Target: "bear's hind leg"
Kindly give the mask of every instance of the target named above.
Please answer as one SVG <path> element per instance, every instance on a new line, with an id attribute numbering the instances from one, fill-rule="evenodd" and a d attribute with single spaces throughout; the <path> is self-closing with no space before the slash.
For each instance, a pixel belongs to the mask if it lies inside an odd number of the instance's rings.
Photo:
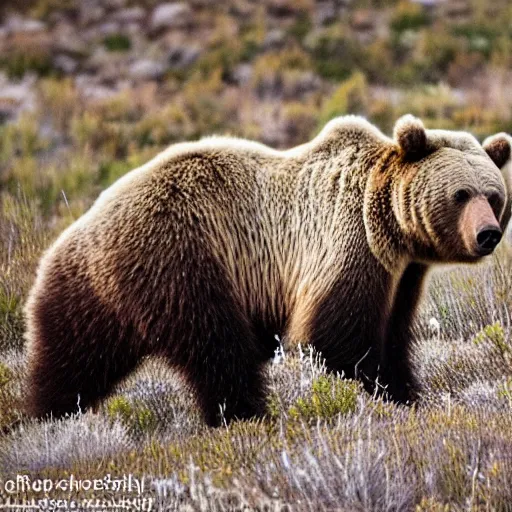
<path id="1" fill-rule="evenodd" d="M 235 357 L 225 357 L 218 361 L 221 366 L 215 368 L 215 363 L 196 364 L 187 368 L 188 379 L 196 394 L 198 403 L 206 422 L 210 426 L 220 426 L 224 421 L 228 423 L 234 420 L 241 420 L 262 417 L 266 410 L 265 403 L 266 387 L 261 366 L 254 362 L 245 362 Z"/>
<path id="2" fill-rule="evenodd" d="M 246 419 L 263 416 L 265 412 L 266 394 L 266 386 L 263 371 L 264 364 L 272 355 L 265 343 L 256 336 L 250 320 L 245 315 L 232 295 L 226 282 L 222 283 L 222 276 L 218 272 L 215 278 L 208 279 L 194 296 L 194 287 L 190 285 L 186 291 L 186 303 L 189 307 L 187 317 L 173 325 L 174 336 L 169 333 L 173 341 L 164 353 L 171 365 L 181 370 L 195 395 L 198 404 L 208 425 L 217 426 L 235 419 Z"/>
<path id="3" fill-rule="evenodd" d="M 210 303 L 210 310 L 214 304 L 215 311 L 210 311 L 210 316 L 203 316 L 202 325 L 196 325 L 192 332 L 187 332 L 187 339 L 183 340 L 190 349 L 186 352 L 174 352 L 174 356 L 168 354 L 171 363 L 178 366 L 183 372 L 196 397 L 197 402 L 208 425 L 217 426 L 235 419 L 248 419 L 265 415 L 266 386 L 262 369 L 267 359 L 267 355 L 241 313 L 234 308 L 222 308 L 222 298 Z"/>
<path id="4" fill-rule="evenodd" d="M 26 409 L 31 416 L 41 418 L 48 416 L 57 417 L 86 410 L 97 405 L 99 401 L 110 393 L 117 382 L 130 373 L 137 365 L 140 359 L 125 351 L 110 353 L 100 350 L 80 351 L 70 355 L 69 359 L 62 358 L 62 352 L 51 348 L 34 353 L 29 368 L 29 390 Z"/>
<path id="5" fill-rule="evenodd" d="M 43 292 L 34 297 L 30 308 L 29 329 L 31 345 L 28 356 L 28 397 L 26 409 L 31 416 L 38 417 L 52 416 L 57 417 L 93 406 L 110 393 L 116 383 L 134 369 L 140 361 L 140 340 L 135 340 L 132 328 L 122 326 L 113 312 L 108 311 L 99 301 L 92 290 L 82 282 L 77 286 L 63 279 L 56 279 L 46 285 Z"/>

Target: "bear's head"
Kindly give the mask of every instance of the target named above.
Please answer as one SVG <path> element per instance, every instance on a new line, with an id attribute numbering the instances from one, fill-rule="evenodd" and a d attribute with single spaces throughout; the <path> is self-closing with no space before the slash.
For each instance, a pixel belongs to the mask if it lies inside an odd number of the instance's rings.
<path id="1" fill-rule="evenodd" d="M 403 259 L 428 263 L 455 263 L 474 262 L 493 252 L 501 238 L 504 227 L 499 221 L 509 217 L 505 212 L 507 193 L 505 183 L 500 169 L 509 161 L 511 153 L 510 139 L 505 134 L 499 134 L 487 140 L 482 147 L 470 133 L 439 130 L 426 130 L 419 119 L 409 115 L 399 119 L 395 125 L 393 147 L 387 152 L 377 173 L 380 179 L 374 179 L 370 192 L 372 206 L 366 207 L 367 212 L 380 213 L 388 216 L 384 236 L 375 236 L 375 222 L 370 228 L 374 236 L 370 245 L 382 245 L 373 251 L 387 267 L 391 267 L 399 255 Z"/>

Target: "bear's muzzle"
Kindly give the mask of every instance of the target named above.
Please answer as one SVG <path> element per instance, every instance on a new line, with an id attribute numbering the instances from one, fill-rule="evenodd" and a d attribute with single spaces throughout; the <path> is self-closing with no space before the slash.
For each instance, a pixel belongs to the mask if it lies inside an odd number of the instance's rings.
<path id="1" fill-rule="evenodd" d="M 468 201 L 463 210 L 460 219 L 459 226 L 459 230 L 467 250 L 473 255 L 477 257 L 482 257 L 491 254 L 500 241 L 502 236 L 502 231 L 498 221 L 486 197 L 481 194 Z"/>

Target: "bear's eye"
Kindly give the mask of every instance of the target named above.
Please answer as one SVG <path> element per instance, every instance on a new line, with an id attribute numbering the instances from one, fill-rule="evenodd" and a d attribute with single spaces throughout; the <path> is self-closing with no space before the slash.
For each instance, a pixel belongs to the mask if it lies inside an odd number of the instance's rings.
<path id="1" fill-rule="evenodd" d="M 454 198 L 457 203 L 462 203 L 466 202 L 470 197 L 470 194 L 468 190 L 464 189 L 458 189 L 454 195 Z"/>
<path id="2" fill-rule="evenodd" d="M 500 202 L 500 198 L 499 194 L 495 193 L 493 193 L 488 196 L 488 201 L 492 209 L 493 208 L 494 209 L 498 207 Z"/>

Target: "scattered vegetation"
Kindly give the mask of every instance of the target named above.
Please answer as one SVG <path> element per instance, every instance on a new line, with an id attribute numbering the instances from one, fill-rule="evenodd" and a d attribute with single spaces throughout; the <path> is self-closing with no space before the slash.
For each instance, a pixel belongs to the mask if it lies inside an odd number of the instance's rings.
<path id="1" fill-rule="evenodd" d="M 298 398 L 295 405 L 290 408 L 289 415 L 293 418 L 316 422 L 320 419 L 327 419 L 346 414 L 352 413 L 356 410 L 357 402 L 357 396 L 359 388 L 357 383 L 353 381 L 345 381 L 333 376 L 328 377 L 323 374 L 312 383 L 311 392 L 311 396 Z"/>
<path id="2" fill-rule="evenodd" d="M 480 138 L 512 127 L 512 102 L 508 93 L 512 48 L 509 4 L 492 3 L 500 14 L 489 18 L 486 2 L 470 1 L 460 15 L 447 12 L 449 1 L 434 12 L 409 1 L 352 2 L 348 8 L 322 20 L 313 1 L 264 1 L 257 7 L 243 0 L 202 9 L 203 2 L 193 2 L 196 30 L 207 28 L 200 37 L 190 28 L 198 54 L 181 65 L 170 64 L 161 78 L 115 88 L 101 82 L 100 94 L 85 94 L 79 79 L 55 69 L 54 57 L 45 45 L 19 46 L 19 52 L 0 52 L 0 67 L 11 80 L 33 76 L 33 108 L 0 123 L 0 481 L 21 473 L 31 477 L 55 478 L 69 475 L 89 479 L 131 474 L 146 481 L 146 493 L 159 507 L 174 510 L 238 510 L 245 508 L 276 510 L 365 510 L 384 511 L 511 510 L 512 490 L 512 253 L 507 243 L 490 261 L 475 267 L 448 268 L 432 276 L 415 332 L 414 365 L 422 386 L 419 403 L 413 407 L 396 406 L 366 394 L 358 383 L 327 374 L 320 355 L 302 347 L 278 352 L 269 366 L 269 414 L 264 420 L 238 423 L 214 430 L 205 427 L 185 383 L 160 360 L 147 360 L 97 409 L 59 420 L 31 421 L 23 415 L 25 363 L 23 306 L 42 252 L 61 231 L 87 209 L 100 191 L 171 143 L 221 132 L 257 139 L 282 148 L 308 141 L 331 117 L 348 113 L 363 114 L 389 134 L 397 117 L 409 112 L 420 116 L 430 127 L 469 130 Z M 17 12 L 50 23 L 56 10 L 72 19 L 80 19 L 80 4 L 74 0 L 27 0 L 0 6 L 1 12 Z M 139 51 L 140 37 L 120 31 L 98 39 L 101 52 L 117 63 Z M 79 67 L 94 51 L 75 49 L 73 56 Z M 147 0 L 136 3 L 149 11 L 159 2 Z M 151 40 L 150 53 L 158 56 L 159 41 Z M 42 497 L 27 490 L 17 498 Z M 112 497 L 105 491 L 97 491 L 95 497 Z"/>
<path id="3" fill-rule="evenodd" d="M 113 34 L 108 36 L 104 40 L 104 45 L 108 51 L 128 51 L 131 47 L 131 42 L 129 37 L 123 34 Z"/>

